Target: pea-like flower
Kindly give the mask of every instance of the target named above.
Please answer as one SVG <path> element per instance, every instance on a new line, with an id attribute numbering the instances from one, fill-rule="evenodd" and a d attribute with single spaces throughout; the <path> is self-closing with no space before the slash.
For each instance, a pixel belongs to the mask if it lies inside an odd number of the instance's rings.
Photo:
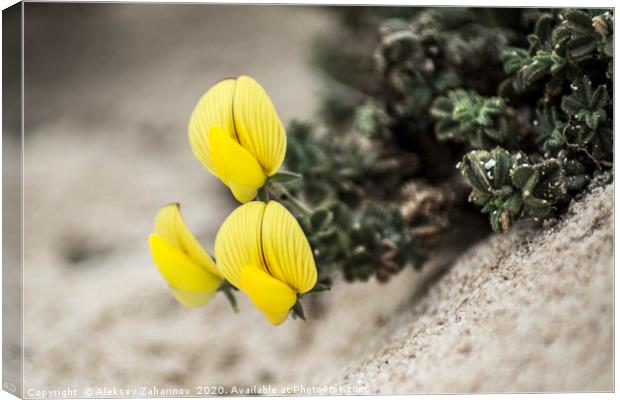
<path id="1" fill-rule="evenodd" d="M 180 213 L 180 208 L 178 204 L 170 204 L 163 207 L 156 216 L 154 233 L 149 236 L 149 245 L 154 262 L 159 271 L 170 287 L 177 300 L 183 305 L 191 308 L 200 307 L 206 304 L 213 296 L 222 283 L 223 279 L 212 259 L 201 246 L 187 226 Z"/>
<path id="2" fill-rule="evenodd" d="M 253 201 L 240 206 L 228 216 L 217 234 L 215 244 L 215 253 L 219 272 L 233 285 L 247 294 L 254 304 L 265 316 L 270 323 L 277 325 L 286 320 L 289 311 L 297 301 L 297 295 L 307 292 L 313 288 L 317 279 L 317 270 L 309 243 L 297 221 L 284 206 L 274 201 L 267 202 Z"/>
<path id="3" fill-rule="evenodd" d="M 228 186 L 237 200 L 244 203 L 254 199 L 268 177 L 275 174 L 283 162 L 286 150 L 286 134 L 283 126 L 267 93 L 255 80 L 247 76 L 221 80 L 207 91 L 198 102 L 191 116 L 189 124 L 189 139 L 194 154 L 209 171 L 221 179 L 224 184 Z"/>

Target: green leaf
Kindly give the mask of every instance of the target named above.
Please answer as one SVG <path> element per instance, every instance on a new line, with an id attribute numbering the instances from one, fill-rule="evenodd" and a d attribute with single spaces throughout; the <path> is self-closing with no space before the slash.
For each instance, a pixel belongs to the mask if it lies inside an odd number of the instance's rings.
<path id="1" fill-rule="evenodd" d="M 504 208 L 513 216 L 515 216 L 520 212 L 522 204 L 522 198 L 520 194 L 518 193 L 514 193 L 513 195 L 508 198 L 504 204 Z"/>
<path id="2" fill-rule="evenodd" d="M 529 57 L 529 52 L 523 49 L 511 47 L 505 49 L 502 55 L 503 68 L 505 73 L 509 74 L 513 74 L 517 72 L 527 58 Z"/>
<path id="3" fill-rule="evenodd" d="M 301 301 L 302 300 L 298 298 L 297 302 L 293 305 L 292 309 L 291 309 L 293 317 L 298 317 L 303 320 L 305 321 L 306 319 L 304 310 Z"/>
<path id="4" fill-rule="evenodd" d="M 586 13 L 582 11 L 578 10 L 569 10 L 565 15 L 566 20 L 566 24 L 576 33 L 584 35 L 590 35 L 595 32 L 592 23 L 592 18 Z"/>
<path id="5" fill-rule="evenodd" d="M 433 83 L 434 87 L 438 92 L 442 93 L 449 89 L 458 87 L 458 86 L 462 85 L 462 79 L 455 73 L 448 71 L 442 71 L 435 79 Z"/>
<path id="6" fill-rule="evenodd" d="M 588 113 L 585 118 L 586 125 L 590 128 L 594 130 L 596 130 L 601 122 L 605 122 L 606 120 L 606 112 L 603 110 L 599 110 L 591 113 Z"/>
<path id="7" fill-rule="evenodd" d="M 438 140 L 453 140 L 457 142 L 468 142 L 472 147 L 479 148 L 491 147 L 498 144 L 508 147 L 514 147 L 515 138 L 508 135 L 510 113 L 504 100 L 498 97 L 483 97 L 472 91 L 458 90 L 450 91 L 447 96 L 438 97 L 434 102 L 430 110 L 431 114 L 437 121 L 435 125 L 435 133 Z"/>
<path id="8" fill-rule="evenodd" d="M 574 39 L 568 43 L 567 48 L 569 57 L 575 62 L 579 62 L 584 60 L 590 58 L 591 54 L 597 49 L 598 43 L 597 38 L 592 36 L 583 36 Z"/>
<path id="9" fill-rule="evenodd" d="M 289 171 L 281 170 L 275 174 L 268 179 L 272 182 L 279 183 L 286 183 L 293 182 L 297 180 L 301 179 L 304 177 L 300 174 Z"/>
<path id="10" fill-rule="evenodd" d="M 308 293 L 316 293 L 320 292 L 329 291 L 331 290 L 331 286 L 326 284 L 321 283 L 317 283 Z"/>
<path id="11" fill-rule="evenodd" d="M 596 132 L 601 125 L 607 121 L 607 113 L 605 109 L 609 102 L 609 97 L 607 93 L 606 85 L 600 85 L 593 90 L 590 78 L 586 74 L 582 78 L 571 83 L 572 94 L 568 96 L 562 96 L 561 108 L 565 113 L 586 124 L 590 131 L 586 132 L 577 125 L 571 132 L 576 138 L 577 144 L 585 144 L 590 143 L 597 134 Z M 575 129 L 579 134 L 574 134 Z"/>
<path id="12" fill-rule="evenodd" d="M 523 164 L 525 165 L 515 166 L 511 172 L 511 178 L 513 183 L 517 188 L 521 189 L 524 197 L 527 197 L 532 195 L 536 186 L 539 182 L 540 176 L 538 169 L 531 165 Z"/>
<path id="13" fill-rule="evenodd" d="M 565 147 L 566 141 L 562 132 L 566 124 L 561 120 L 556 108 L 553 106 L 548 106 L 541 109 L 537 110 L 537 120 L 535 124 L 536 128 L 536 143 L 543 153 L 554 153 Z"/>
<path id="14" fill-rule="evenodd" d="M 550 73 L 555 76 L 560 75 L 565 71 L 568 64 L 568 59 L 564 55 L 560 55 L 557 51 L 553 51 L 551 55 L 551 60 L 553 63 L 550 69 Z"/>
<path id="15" fill-rule="evenodd" d="M 540 16 L 536 22 L 534 30 L 534 35 L 538 38 L 543 42 L 547 42 L 550 39 L 553 28 L 553 24 L 554 20 L 553 16 L 547 13 Z"/>
<path id="16" fill-rule="evenodd" d="M 486 175 L 486 170 L 480 165 L 484 165 L 484 161 L 478 157 L 479 152 L 471 152 L 466 154 L 461 163 L 461 171 L 463 175 L 474 189 L 481 193 L 489 193 L 491 190 L 491 186 Z"/>
<path id="17" fill-rule="evenodd" d="M 454 106 L 452 101 L 447 97 L 442 97 L 437 98 L 434 102 L 430 110 L 430 114 L 434 117 L 438 119 L 451 119 L 453 115 Z"/>
<path id="18" fill-rule="evenodd" d="M 530 85 L 535 82 L 541 79 L 550 72 L 551 66 L 555 63 L 550 52 L 539 50 L 535 56 L 525 61 L 519 71 L 519 75 L 526 85 Z"/>
<path id="19" fill-rule="evenodd" d="M 535 218 L 543 218 L 547 216 L 551 212 L 552 208 L 548 201 L 535 198 L 528 197 L 523 199 L 524 210 L 527 216 Z"/>
<path id="20" fill-rule="evenodd" d="M 324 229 L 332 222 L 333 218 L 333 214 L 330 210 L 322 208 L 323 209 L 318 209 L 314 211 L 310 218 L 312 228 L 316 231 L 320 231 Z"/>
<path id="21" fill-rule="evenodd" d="M 567 114 L 575 116 L 581 111 L 583 110 L 585 105 L 580 98 L 571 96 L 563 96 L 561 103 L 561 109 Z"/>
<path id="22" fill-rule="evenodd" d="M 505 150 L 501 148 L 496 148 L 490 152 L 483 150 L 472 151 L 466 154 L 460 164 L 460 169 L 462 174 L 476 191 L 482 193 L 492 193 L 496 190 L 500 190 L 506 183 L 509 174 L 508 172 L 512 166 L 514 161 L 512 156 Z"/>
<path id="23" fill-rule="evenodd" d="M 600 85 L 594 91 L 588 100 L 588 108 L 591 110 L 600 110 L 608 104 L 609 99 L 605 85 Z"/>

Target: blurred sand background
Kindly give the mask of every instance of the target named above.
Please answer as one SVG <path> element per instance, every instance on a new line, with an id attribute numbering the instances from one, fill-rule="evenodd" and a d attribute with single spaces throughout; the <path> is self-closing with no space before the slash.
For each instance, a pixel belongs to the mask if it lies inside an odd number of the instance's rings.
<path id="1" fill-rule="evenodd" d="M 267 324 L 243 296 L 239 296 L 241 313 L 235 315 L 220 295 L 205 309 L 189 310 L 179 307 L 151 262 L 146 240 L 160 205 L 180 201 L 186 221 L 209 251 L 218 227 L 235 204 L 224 187 L 195 160 L 186 137 L 187 120 L 198 98 L 215 80 L 244 73 L 253 76 L 264 85 L 284 121 L 313 116 L 321 80 L 308 66 L 308 51 L 315 36 L 337 28 L 329 14 L 316 7 L 276 6 L 26 4 L 25 274 L 25 388 L 47 389 L 67 387 L 189 387 L 194 393 L 197 386 L 303 385 L 343 384 L 366 388 L 371 393 L 411 393 L 489 391 L 613 390 L 612 186 L 598 188 L 570 209 L 579 209 L 546 233 L 524 225 L 508 235 L 485 238 L 456 259 L 476 235 L 454 233 L 420 274 L 408 269 L 385 286 L 372 282 L 349 285 L 337 282 L 334 290 L 309 304 L 309 321 L 290 320 L 276 329 Z"/>

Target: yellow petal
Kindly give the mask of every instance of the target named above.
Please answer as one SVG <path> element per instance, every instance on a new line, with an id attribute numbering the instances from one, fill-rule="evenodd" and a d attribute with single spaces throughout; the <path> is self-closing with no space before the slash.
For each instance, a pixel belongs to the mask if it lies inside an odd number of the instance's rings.
<path id="1" fill-rule="evenodd" d="M 162 276 L 173 290 L 174 295 L 180 303 L 187 307 L 199 307 L 207 303 L 222 282 L 222 278 L 215 275 L 195 263 L 184 253 L 170 244 L 162 237 L 157 234 L 151 234 L 149 237 L 149 245 L 154 262 Z"/>
<path id="2" fill-rule="evenodd" d="M 226 79 L 217 83 L 201 97 L 191 115 L 188 129 L 191 148 L 195 155 L 208 170 L 215 174 L 208 137 L 210 130 L 213 126 L 218 126 L 232 138 L 236 136 L 234 129 L 233 116 L 232 109 L 236 83 L 236 79 Z"/>
<path id="3" fill-rule="evenodd" d="M 216 174 L 231 190 L 236 199 L 243 203 L 247 202 L 256 197 L 257 192 L 265 183 L 266 177 L 260 165 L 252 154 L 251 154 L 234 140 L 229 137 L 221 128 L 215 126 L 211 128 L 208 140 L 210 146 L 214 170 Z"/>
<path id="4" fill-rule="evenodd" d="M 286 132 L 269 97 L 263 88 L 253 79 L 247 76 L 240 76 L 236 81 L 235 92 L 233 100 L 234 121 L 238 142 L 256 158 L 268 176 L 275 174 L 282 164 L 286 151 Z"/>
<path id="5" fill-rule="evenodd" d="M 287 318 L 289 311 L 293 306 L 297 300 L 295 292 L 285 284 L 271 276 L 263 270 L 252 266 L 246 266 L 241 271 L 241 279 L 242 289 L 250 298 L 254 304 L 274 326 L 283 322 Z"/>
<path id="6" fill-rule="evenodd" d="M 199 308 L 207 304 L 215 295 L 216 291 L 196 292 L 183 291 L 173 288 L 171 288 L 172 293 L 178 302 L 182 305 L 188 308 Z"/>
<path id="7" fill-rule="evenodd" d="M 204 268 L 212 274 L 219 275 L 215 262 L 211 258 L 202 247 L 191 232 L 180 213 L 180 206 L 176 203 L 165 205 L 158 213 L 155 220 L 155 233 L 165 240 L 170 245 L 188 256 L 192 262 Z"/>
<path id="8" fill-rule="evenodd" d="M 270 274 L 283 282 L 300 293 L 305 293 L 315 286 L 317 278 L 317 271 L 311 248 L 303 231 L 294 217 L 284 206 L 274 201 L 270 201 L 265 208 L 262 224 L 262 243 L 265 260 Z"/>
<path id="9" fill-rule="evenodd" d="M 247 265 L 253 265 L 264 270 L 260 242 L 260 229 L 262 217 L 266 203 L 255 201 L 242 205 L 232 212 L 223 223 L 216 236 L 215 243 L 215 254 L 220 273 L 235 287 L 241 288 L 240 272 Z"/>

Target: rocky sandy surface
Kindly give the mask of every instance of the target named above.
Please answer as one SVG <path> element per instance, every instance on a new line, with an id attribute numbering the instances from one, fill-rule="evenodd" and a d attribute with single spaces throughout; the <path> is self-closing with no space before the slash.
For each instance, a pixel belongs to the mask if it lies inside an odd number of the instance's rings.
<path id="1" fill-rule="evenodd" d="M 157 208 L 170 201 L 180 201 L 188 223 L 209 251 L 219 224 L 234 205 L 227 191 L 194 160 L 185 134 L 188 116 L 199 94 L 221 77 L 247 72 L 265 85 L 283 119 L 312 116 L 318 80 L 307 67 L 307 50 L 314 35 L 334 28 L 329 16 L 316 10 L 299 7 L 260 7 L 148 6 L 90 5 L 73 10 L 28 4 L 31 20 L 25 37 L 31 49 L 27 59 L 25 193 L 25 389 L 79 388 L 95 387 L 138 388 L 186 388 L 196 395 L 198 386 L 305 385 L 348 385 L 375 393 L 571 390 L 612 390 L 613 327 L 612 186 L 599 188 L 572 206 L 566 218 L 546 232 L 522 225 L 506 236 L 491 236 L 466 249 L 459 237 L 447 243 L 420 274 L 408 269 L 387 284 L 337 282 L 333 290 L 308 304 L 309 321 L 290 320 L 276 329 L 267 324 L 246 299 L 240 297 L 240 313 L 233 314 L 225 299 L 218 296 L 206 309 L 186 310 L 177 305 L 152 264 L 146 242 Z"/>
<path id="2" fill-rule="evenodd" d="M 598 188 L 574 204 L 560 223 L 545 231 L 533 228 L 520 227 L 505 235 L 495 235 L 473 247 L 460 257 L 445 275 L 422 296 L 403 304 L 393 312 L 397 317 L 373 337 L 367 354 L 351 362 L 344 372 L 340 372 L 332 381 L 341 384 L 365 384 L 371 393 L 433 393 L 476 392 L 609 391 L 613 388 L 613 185 Z"/>

